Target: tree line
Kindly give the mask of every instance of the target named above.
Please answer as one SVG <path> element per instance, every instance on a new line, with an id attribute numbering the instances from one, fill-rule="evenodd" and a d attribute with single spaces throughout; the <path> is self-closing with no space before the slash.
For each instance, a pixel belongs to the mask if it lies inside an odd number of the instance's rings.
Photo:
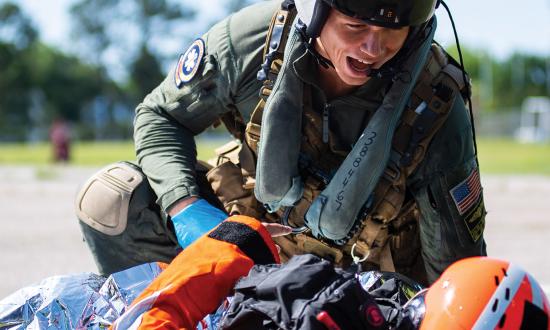
<path id="1" fill-rule="evenodd" d="M 79 139 L 122 139 L 131 137 L 133 112 L 136 105 L 161 81 L 189 42 L 204 31 L 217 19 L 256 0 L 226 0 L 220 9 L 219 17 L 206 17 L 189 5 L 190 1 L 172 0 L 77 0 L 70 7 L 71 31 L 67 37 L 71 42 L 70 50 L 65 52 L 43 42 L 34 22 L 16 3 L 6 2 L 0 4 L 0 141 L 42 140 L 47 138 L 50 123 L 57 119 L 62 119 L 70 123 L 75 137 Z M 477 108 L 492 111 L 503 111 L 519 105 L 526 96 L 550 95 L 550 57 L 518 53 L 500 61 L 481 50 L 463 49 L 465 65 L 474 83 L 474 100 Z M 450 52 L 456 55 L 456 50 L 451 46 Z"/>

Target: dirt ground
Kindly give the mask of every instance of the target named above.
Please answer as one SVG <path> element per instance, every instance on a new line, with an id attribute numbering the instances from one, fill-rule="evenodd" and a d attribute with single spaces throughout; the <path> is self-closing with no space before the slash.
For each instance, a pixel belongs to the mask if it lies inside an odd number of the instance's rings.
<path id="1" fill-rule="evenodd" d="M 65 166 L 43 168 L 0 166 L 0 299 L 20 288 L 49 276 L 82 272 L 94 272 L 95 268 L 92 258 L 83 242 L 73 210 L 74 197 L 78 188 L 96 169 Z M 490 255 L 510 260 L 530 271 L 544 286 L 548 294 L 550 287 L 550 250 L 547 244 L 550 240 L 550 177 L 526 176 L 498 176 L 482 175 L 487 209 L 486 239 Z"/>

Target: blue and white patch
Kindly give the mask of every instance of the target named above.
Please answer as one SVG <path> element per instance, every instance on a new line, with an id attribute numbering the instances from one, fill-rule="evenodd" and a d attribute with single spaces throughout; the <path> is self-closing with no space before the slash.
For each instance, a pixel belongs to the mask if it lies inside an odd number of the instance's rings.
<path id="1" fill-rule="evenodd" d="M 192 80 L 198 71 L 204 55 L 205 45 L 204 41 L 200 38 L 197 38 L 189 48 L 184 54 L 179 57 L 178 63 L 175 70 L 176 70 L 174 75 L 175 79 L 175 83 L 178 88 L 182 88 L 182 85 Z"/>

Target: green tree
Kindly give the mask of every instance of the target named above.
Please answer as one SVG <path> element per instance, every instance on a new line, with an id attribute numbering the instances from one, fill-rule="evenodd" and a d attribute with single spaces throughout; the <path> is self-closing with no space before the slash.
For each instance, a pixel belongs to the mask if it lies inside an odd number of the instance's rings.
<path id="1" fill-rule="evenodd" d="M 131 99 L 138 100 L 142 98 L 154 89 L 164 77 L 159 61 L 149 50 L 145 45 L 143 45 L 135 61 L 130 65 L 130 84 L 127 90 Z"/>
<path id="2" fill-rule="evenodd" d="M 0 6 L 0 140 L 24 140 L 33 132 L 39 130 L 43 139 L 46 135 L 49 124 L 53 118 L 63 118 L 74 123 L 80 122 L 83 109 L 101 95 L 109 95 L 110 103 L 116 102 L 118 87 L 105 74 L 102 70 L 92 65 L 84 63 L 75 56 L 69 56 L 39 41 L 39 36 L 30 19 L 18 6 L 12 3 L 6 3 Z"/>
<path id="3" fill-rule="evenodd" d="M 31 21 L 21 10 L 16 4 L 9 2 L 0 5 L 0 131 L 3 133 L 1 138 L 20 139 L 24 134 L 24 130 L 29 129 L 29 117 L 26 110 L 30 104 L 30 88 L 32 84 L 31 73 L 28 66 L 22 61 L 22 57 L 27 53 L 27 49 L 36 42 L 38 34 Z"/>
<path id="4" fill-rule="evenodd" d="M 164 75 L 159 64 L 164 56 L 172 55 L 165 45 L 170 41 L 188 38 L 185 34 L 185 23 L 194 17 L 194 11 L 180 1 L 172 0 L 122 0 L 118 1 L 102 0 L 80 0 L 72 5 L 71 10 L 73 22 L 73 36 L 76 44 L 76 48 L 81 50 L 81 57 L 86 58 L 105 68 L 116 69 L 115 78 L 146 79 L 142 81 L 131 81 L 128 86 L 147 86 L 151 82 L 145 81 Z M 148 65 L 152 66 L 147 71 L 153 76 L 144 76 L 140 73 L 133 73 L 133 69 L 142 69 Z M 156 68 L 158 72 L 152 72 L 152 68 Z"/>
<path id="5" fill-rule="evenodd" d="M 43 92 L 45 99 L 44 105 L 49 117 L 61 117 L 74 122 L 80 121 L 80 109 L 95 98 L 117 88 L 100 69 L 89 64 L 82 63 L 77 57 L 64 54 L 46 45 L 39 43 L 32 48 L 32 52 L 22 59 L 26 64 L 31 72 L 33 86 Z"/>
<path id="6" fill-rule="evenodd" d="M 541 96 L 548 95 L 548 78 L 549 73 L 548 64 L 550 60 L 548 56 L 539 56 L 519 53 L 515 53 L 506 58 L 499 60 L 487 53 L 487 51 L 462 47 L 462 51 L 465 67 L 473 83 L 474 103 L 486 110 L 495 111 L 503 111 L 519 107 L 525 98 L 531 96 Z M 451 46 L 447 50 L 454 58 L 458 60 L 457 46 Z"/>
<path id="7" fill-rule="evenodd" d="M 8 42 L 14 45 L 19 49 L 26 48 L 38 39 L 38 32 L 31 21 L 14 2 L 6 2 L 0 6 L 0 39 L 6 42 Z"/>
<path id="8" fill-rule="evenodd" d="M 548 95 L 546 81 L 548 72 L 546 66 L 549 59 L 545 57 L 516 53 L 508 58 L 498 63 L 494 75 L 494 87 L 497 101 L 495 105 L 504 108 L 518 107 L 524 99 L 529 96 L 541 96 Z"/>

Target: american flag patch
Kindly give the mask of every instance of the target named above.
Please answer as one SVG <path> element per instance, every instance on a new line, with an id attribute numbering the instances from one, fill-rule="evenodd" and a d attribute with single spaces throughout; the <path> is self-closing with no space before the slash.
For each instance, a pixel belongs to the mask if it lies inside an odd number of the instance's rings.
<path id="1" fill-rule="evenodd" d="M 481 192 L 481 186 L 479 174 L 477 167 L 472 172 L 467 178 L 450 190 L 450 193 L 458 210 L 460 215 L 462 215 L 468 211 L 478 200 L 480 196 Z"/>

